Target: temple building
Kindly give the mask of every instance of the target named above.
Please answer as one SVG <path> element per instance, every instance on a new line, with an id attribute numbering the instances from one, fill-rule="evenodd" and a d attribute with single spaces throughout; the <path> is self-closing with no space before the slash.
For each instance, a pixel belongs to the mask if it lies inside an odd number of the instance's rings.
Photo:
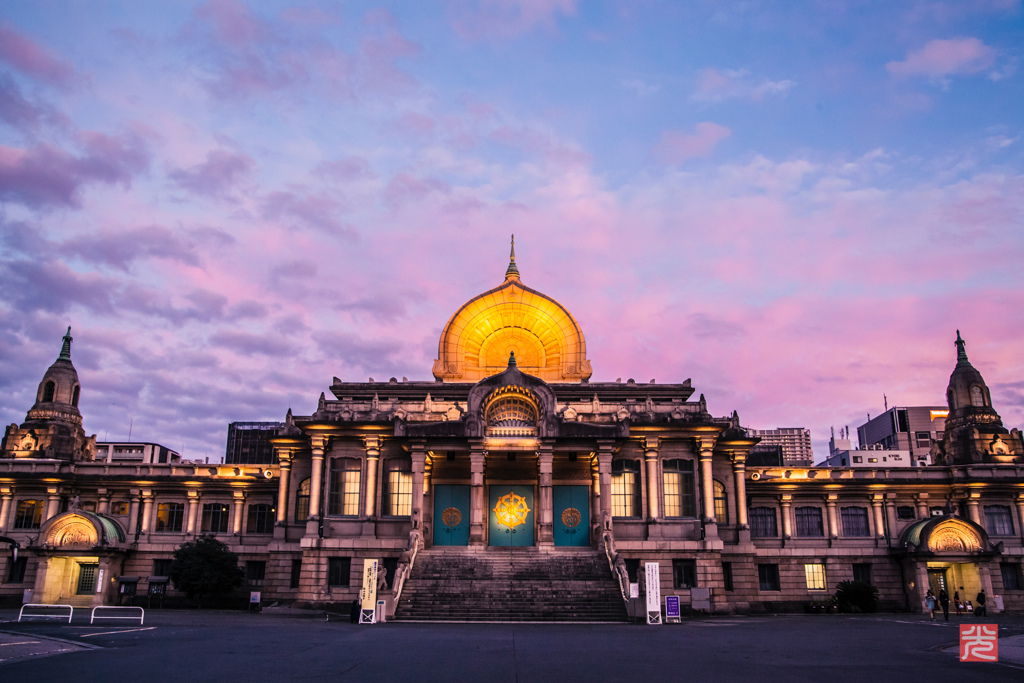
<path id="1" fill-rule="evenodd" d="M 21 544 L 20 560 L 0 559 L 0 600 L 50 602 L 105 604 L 135 600 L 153 587 L 176 596 L 166 577 L 174 548 L 201 534 L 214 534 L 240 555 L 248 589 L 261 591 L 262 599 L 326 607 L 347 605 L 360 594 L 365 561 L 376 559 L 384 570 L 379 593 L 389 618 L 621 620 L 644 614 L 645 565 L 656 561 L 659 593 L 717 612 L 795 611 L 828 598 L 840 581 L 857 580 L 877 586 L 883 607 L 919 611 L 928 586 L 998 596 L 991 609 L 1024 612 L 1024 448 L 1019 431 L 1004 429 L 981 374 L 968 362 L 963 339 L 957 338 L 957 363 L 946 392 L 950 411 L 942 444 L 933 445 L 934 466 L 870 469 L 747 465 L 758 439 L 742 428 L 737 413 L 714 416 L 688 380 L 673 384 L 594 381 L 582 327 L 560 302 L 523 284 L 513 252 L 502 282 L 459 307 L 442 330 L 431 381 L 333 382 L 310 415 L 287 415 L 268 438 L 274 461 L 217 465 L 177 460 L 136 462 L 96 456 L 95 438 L 86 438 L 78 409 L 79 383 L 70 358 L 70 331 L 23 424 L 8 427 L 0 452 L 0 534 Z"/>

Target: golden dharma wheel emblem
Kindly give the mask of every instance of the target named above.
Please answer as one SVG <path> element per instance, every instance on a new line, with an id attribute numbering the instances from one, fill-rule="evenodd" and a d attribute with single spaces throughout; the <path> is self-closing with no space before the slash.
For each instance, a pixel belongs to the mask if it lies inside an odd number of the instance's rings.
<path id="1" fill-rule="evenodd" d="M 513 491 L 498 498 L 497 502 L 493 510 L 495 514 L 498 523 L 511 529 L 516 527 L 525 523 L 530 510 L 527 505 L 524 497 L 516 495 Z"/>
<path id="2" fill-rule="evenodd" d="M 563 525 L 570 528 L 574 528 L 580 523 L 582 518 L 580 511 L 575 508 L 569 507 L 562 512 L 561 519 Z"/>
<path id="3" fill-rule="evenodd" d="M 449 507 L 442 512 L 442 520 L 445 525 L 449 527 L 456 527 L 460 524 L 462 517 L 461 511 L 454 507 Z"/>

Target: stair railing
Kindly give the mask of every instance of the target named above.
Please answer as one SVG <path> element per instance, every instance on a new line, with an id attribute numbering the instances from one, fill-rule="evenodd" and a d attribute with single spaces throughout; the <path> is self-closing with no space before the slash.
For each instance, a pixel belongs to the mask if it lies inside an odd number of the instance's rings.
<path id="1" fill-rule="evenodd" d="M 402 592 L 406 580 L 411 573 L 419 550 L 423 545 L 423 540 L 421 532 L 417 527 L 410 532 L 407 547 L 400 557 L 398 566 L 393 583 L 393 596 L 394 608 L 396 608 Z"/>
<path id="2" fill-rule="evenodd" d="M 629 579 L 627 570 L 624 561 L 616 550 L 615 545 L 610 518 L 606 515 L 604 516 L 601 532 L 601 545 L 609 564 L 610 569 L 616 580 L 619 586 L 621 595 L 624 601 L 628 604 L 629 598 Z"/>

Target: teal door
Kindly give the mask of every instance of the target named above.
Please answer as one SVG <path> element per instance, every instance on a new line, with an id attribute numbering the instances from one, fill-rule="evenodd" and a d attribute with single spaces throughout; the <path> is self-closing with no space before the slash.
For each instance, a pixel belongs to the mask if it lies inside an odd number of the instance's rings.
<path id="1" fill-rule="evenodd" d="M 532 486 L 511 485 L 491 485 L 490 489 L 489 504 L 489 546 L 532 546 L 534 542 L 534 490 Z"/>
<path id="2" fill-rule="evenodd" d="M 556 546 L 590 546 L 589 531 L 589 487 L 581 485 L 561 485 L 553 487 L 553 524 L 554 542 Z"/>
<path id="3" fill-rule="evenodd" d="M 470 487 L 466 485 L 434 485 L 434 546 L 467 546 L 469 539 L 470 511 Z"/>

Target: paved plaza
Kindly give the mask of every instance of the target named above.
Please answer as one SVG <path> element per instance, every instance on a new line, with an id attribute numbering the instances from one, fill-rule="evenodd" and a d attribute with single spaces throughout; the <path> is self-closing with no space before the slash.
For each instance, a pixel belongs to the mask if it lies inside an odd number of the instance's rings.
<path id="1" fill-rule="evenodd" d="M 16 622 L 17 612 L 3 609 L 0 615 L 0 680 L 138 681 L 273 681 L 278 680 L 417 681 L 619 681 L 737 680 L 742 679 L 860 681 L 875 679 L 1020 681 L 1024 674 L 1024 618 L 999 616 L 984 620 L 1000 624 L 1000 664 L 970 664 L 958 662 L 956 622 L 932 622 L 918 615 L 714 617 L 661 626 L 588 624 L 429 624 L 401 623 L 354 627 L 341 617 L 285 610 L 256 614 L 210 611 L 148 611 L 145 624 L 89 625 L 84 610 L 70 625 L 51 622 Z"/>

